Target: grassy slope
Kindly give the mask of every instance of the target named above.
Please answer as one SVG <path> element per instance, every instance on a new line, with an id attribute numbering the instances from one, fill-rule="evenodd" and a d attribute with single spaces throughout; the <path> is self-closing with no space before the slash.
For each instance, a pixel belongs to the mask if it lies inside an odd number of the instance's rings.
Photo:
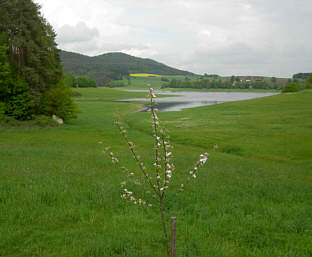
<path id="1" fill-rule="evenodd" d="M 296 94 L 287 94 L 252 100 L 222 104 L 186 110 L 181 112 L 159 113 L 161 119 L 170 132 L 176 158 L 177 171 L 185 171 L 201 152 L 208 150 L 211 154 L 209 161 L 201 171 L 198 181 L 168 205 L 168 215 L 177 216 L 177 240 L 178 256 L 312 256 L 312 250 L 312 200 L 312 159 L 312 112 L 310 106 L 312 99 L 312 92 L 304 92 Z M 150 159 L 150 149 L 151 130 L 148 113 L 133 113 L 137 106 L 130 104 L 111 102 L 114 98 L 127 97 L 128 93 L 105 89 L 79 89 L 87 99 L 78 102 L 81 112 L 78 118 L 59 128 L 17 129 L 0 129 L 0 256 L 164 256 L 164 250 L 159 217 L 156 209 L 141 209 L 121 201 L 119 194 L 119 182 L 123 179 L 102 152 L 104 146 L 111 145 L 114 151 L 119 153 L 126 164 L 134 165 L 112 121 L 118 116 L 128 128 L 129 136 L 135 140 L 144 158 Z M 215 152 L 210 148 L 217 143 L 219 147 Z"/>

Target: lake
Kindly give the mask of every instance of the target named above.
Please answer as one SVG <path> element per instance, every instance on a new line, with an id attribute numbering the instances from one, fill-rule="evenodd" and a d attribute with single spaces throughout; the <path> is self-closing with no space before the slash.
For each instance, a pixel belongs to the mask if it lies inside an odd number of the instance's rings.
<path id="1" fill-rule="evenodd" d="M 162 112 L 167 111 L 180 111 L 184 109 L 202 106 L 217 104 L 228 102 L 244 100 L 257 98 L 269 96 L 278 94 L 279 93 L 249 92 L 192 92 L 182 91 L 178 92 L 168 91 L 155 91 L 156 95 L 171 95 L 170 97 L 166 97 L 156 98 L 157 104 L 158 104 L 157 108 Z M 122 99 L 117 101 L 128 102 L 145 102 L 147 103 L 151 100 L 148 98 L 133 98 L 129 99 Z M 132 92 L 144 92 L 148 93 L 148 90 L 126 90 Z"/>

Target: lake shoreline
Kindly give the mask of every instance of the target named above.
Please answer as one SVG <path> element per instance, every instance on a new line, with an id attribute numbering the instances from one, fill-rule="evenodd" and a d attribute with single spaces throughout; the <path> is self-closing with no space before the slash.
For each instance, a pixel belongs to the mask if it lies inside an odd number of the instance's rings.
<path id="1" fill-rule="evenodd" d="M 164 95 L 171 95 L 164 97 L 159 97 L 157 100 L 157 107 L 161 112 L 168 111 L 180 111 L 184 109 L 218 104 L 226 102 L 240 101 L 275 95 L 280 93 L 267 92 L 269 93 L 259 92 L 207 92 L 181 91 L 177 92 L 171 91 L 160 91 L 156 90 L 155 93 L 161 96 Z M 133 98 L 116 100 L 119 102 L 140 102 L 147 103 L 149 100 L 148 96 L 147 98 Z M 127 92 L 149 92 L 146 90 L 127 90 Z M 143 111 L 149 111 L 146 107 Z M 142 112 L 142 110 L 138 111 Z"/>

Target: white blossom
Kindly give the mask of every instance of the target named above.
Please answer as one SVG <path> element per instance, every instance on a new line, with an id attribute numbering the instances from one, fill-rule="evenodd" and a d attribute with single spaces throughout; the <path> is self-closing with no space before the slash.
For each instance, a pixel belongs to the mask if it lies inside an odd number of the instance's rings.
<path id="1" fill-rule="evenodd" d="M 200 162 L 202 165 L 206 163 L 204 162 L 206 162 L 208 158 L 206 157 L 201 159 L 200 158 Z"/>

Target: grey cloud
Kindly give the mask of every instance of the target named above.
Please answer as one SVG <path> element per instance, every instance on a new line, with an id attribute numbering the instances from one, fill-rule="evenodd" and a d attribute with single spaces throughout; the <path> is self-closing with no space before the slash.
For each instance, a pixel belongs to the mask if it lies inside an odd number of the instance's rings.
<path id="1" fill-rule="evenodd" d="M 312 21 L 312 0 L 171 0 L 147 0 L 143 2 L 135 0 L 96 0 L 92 1 L 82 0 L 80 5 L 74 5 L 74 0 L 62 0 L 63 13 L 70 12 L 69 22 L 65 22 L 65 16 L 51 11 L 50 15 L 57 24 L 69 23 L 74 20 L 82 20 L 86 22 L 73 26 L 65 25 L 57 29 L 58 36 L 57 40 L 61 48 L 90 55 L 94 55 L 111 51 L 123 51 L 129 53 L 138 54 L 142 57 L 151 57 L 166 64 L 197 73 L 219 73 L 223 75 L 240 74 L 250 74 L 254 73 L 281 76 L 289 76 L 298 71 L 311 71 L 312 47 L 312 36 L 310 32 Z M 36 0 L 43 3 L 50 3 L 50 8 L 56 5 L 54 0 Z M 86 13 L 83 6 L 90 6 L 90 10 Z"/>
<path id="2" fill-rule="evenodd" d="M 99 36 L 99 32 L 98 29 L 94 28 L 90 28 L 83 22 L 79 22 L 74 26 L 68 25 L 64 25 L 60 28 L 57 31 L 57 39 L 60 44 L 83 42 L 89 41 Z"/>
<path id="3" fill-rule="evenodd" d="M 222 75 L 262 75 L 275 76 L 288 77 L 297 72 L 307 72 L 311 71 L 311 65 L 312 53 L 311 49 L 305 48 L 300 48 L 300 47 L 291 49 L 287 55 L 282 51 L 278 51 L 277 49 L 264 50 L 260 49 L 256 49 L 244 44 L 234 44 L 226 48 L 215 51 L 208 52 L 206 51 L 195 51 L 186 61 L 182 62 L 182 66 L 187 69 L 199 71 L 201 73 L 216 73 Z"/>
<path id="4" fill-rule="evenodd" d="M 106 51 L 114 51 L 129 50 L 134 49 L 141 50 L 145 50 L 149 48 L 147 45 L 140 44 L 136 44 L 118 43 L 103 43 L 99 48 Z"/>

